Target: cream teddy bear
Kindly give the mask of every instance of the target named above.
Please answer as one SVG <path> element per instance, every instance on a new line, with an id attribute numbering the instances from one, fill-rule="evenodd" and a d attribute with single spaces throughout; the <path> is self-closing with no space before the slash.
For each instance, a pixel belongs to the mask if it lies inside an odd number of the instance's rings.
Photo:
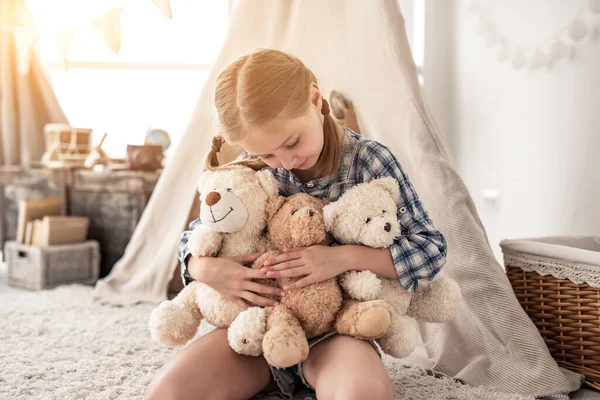
<path id="1" fill-rule="evenodd" d="M 262 352 L 269 364 L 279 368 L 289 367 L 306 359 L 309 348 L 307 339 L 333 331 L 363 339 L 377 339 L 388 332 L 392 319 L 393 309 L 383 300 L 360 301 L 344 300 L 337 279 L 330 279 L 320 282 L 311 284 L 299 289 L 290 291 L 280 301 L 279 305 L 263 309 L 254 307 L 241 313 L 228 330 L 229 344 L 238 353 L 257 356 Z M 270 200 L 267 208 L 269 240 L 275 249 L 264 254 L 253 264 L 252 268 L 261 268 L 266 260 L 281 253 L 284 248 L 304 247 L 318 244 L 327 245 L 331 239 L 326 231 L 323 216 L 324 201 L 303 193 L 298 193 L 288 197 L 276 197 Z M 282 287 L 301 278 L 278 278 L 273 281 L 278 287 Z"/>
<path id="2" fill-rule="evenodd" d="M 202 224 L 192 231 L 189 237 L 188 244 L 192 256 L 208 256 L 213 257 L 243 255 L 257 252 L 266 246 L 266 208 L 268 199 L 278 194 L 278 182 L 269 171 L 255 171 L 247 167 L 236 165 L 204 172 L 198 184 L 201 202 L 200 213 Z M 202 283 L 195 281 L 186 286 L 173 300 L 161 302 L 152 312 L 149 321 L 149 327 L 154 340 L 166 346 L 176 346 L 185 344 L 194 337 L 203 318 L 218 328 L 228 328 L 242 310 L 213 289 Z"/>
<path id="3" fill-rule="evenodd" d="M 340 283 L 346 294 L 353 298 L 361 300 L 384 299 L 395 309 L 391 327 L 387 334 L 377 340 L 385 353 L 397 358 L 407 357 L 415 348 L 418 337 L 418 325 L 414 319 L 429 322 L 440 322 L 453 318 L 457 311 L 461 300 L 461 293 L 458 285 L 453 279 L 443 276 L 438 276 L 430 282 L 420 282 L 419 289 L 414 293 L 407 292 L 402 286 L 399 281 L 385 278 L 380 279 L 370 271 L 352 271 L 340 276 Z M 360 184 L 347 191 L 342 197 L 324 208 L 324 216 L 327 229 L 341 244 L 359 244 L 377 248 L 385 248 L 390 246 L 401 231 L 401 223 L 398 219 L 398 213 L 402 214 L 407 211 L 402 202 L 397 181 L 392 178 L 383 178 Z"/>

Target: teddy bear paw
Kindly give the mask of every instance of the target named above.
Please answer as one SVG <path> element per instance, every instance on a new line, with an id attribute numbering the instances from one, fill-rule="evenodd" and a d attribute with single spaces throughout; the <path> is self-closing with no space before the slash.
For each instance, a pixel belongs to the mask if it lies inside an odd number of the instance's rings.
<path id="1" fill-rule="evenodd" d="M 153 339 L 160 344 L 170 347 L 184 345 L 196 334 L 201 321 L 200 314 L 194 312 L 183 305 L 175 303 L 171 301 L 163 301 L 153 310 L 149 319 L 148 324 Z"/>
<path id="2" fill-rule="evenodd" d="M 352 336 L 363 339 L 376 339 L 386 334 L 391 325 L 393 310 L 385 301 L 379 300 L 362 302 L 350 302 L 346 304 L 336 320 L 336 330 L 338 333 Z"/>
<path id="3" fill-rule="evenodd" d="M 375 274 L 370 271 L 351 271 L 344 274 L 340 277 L 340 284 L 349 297 L 356 300 L 365 301 L 378 299 L 382 286 L 381 280 Z"/>
<path id="4" fill-rule="evenodd" d="M 390 327 L 393 310 L 388 306 L 386 302 L 379 300 L 362 303 L 366 306 L 361 311 L 358 318 L 357 329 L 357 333 L 365 339 L 374 339 L 380 337 L 386 333 Z"/>
<path id="5" fill-rule="evenodd" d="M 262 343 L 266 330 L 266 309 L 259 307 L 252 307 L 239 314 L 228 328 L 228 340 L 231 348 L 239 354 L 250 356 L 258 356 L 262 354 Z"/>
<path id="6" fill-rule="evenodd" d="M 395 315 L 388 333 L 379 339 L 377 341 L 384 353 L 399 359 L 409 356 L 416 349 L 418 334 L 418 327 L 417 323 L 414 319 L 407 316 L 399 316 Z"/>
<path id="7" fill-rule="evenodd" d="M 297 364 L 303 361 L 307 358 L 309 350 L 309 346 L 304 334 L 300 335 L 290 334 L 282 329 L 268 331 L 263 340 L 263 346 L 264 356 L 268 363 L 273 366 L 279 368 L 286 368 Z"/>

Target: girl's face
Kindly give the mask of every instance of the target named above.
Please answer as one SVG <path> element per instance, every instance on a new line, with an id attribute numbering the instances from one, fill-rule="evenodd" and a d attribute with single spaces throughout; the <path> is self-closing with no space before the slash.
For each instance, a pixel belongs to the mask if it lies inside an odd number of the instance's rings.
<path id="1" fill-rule="evenodd" d="M 305 113 L 297 117 L 292 118 L 281 115 L 260 126 L 250 128 L 248 134 L 239 144 L 251 155 L 258 156 L 268 165 L 273 168 L 284 168 L 288 170 L 308 170 L 315 165 L 321 153 L 324 141 L 323 124 L 323 115 L 321 114 L 322 98 L 317 86 L 313 84 L 311 88 L 311 102 Z"/>

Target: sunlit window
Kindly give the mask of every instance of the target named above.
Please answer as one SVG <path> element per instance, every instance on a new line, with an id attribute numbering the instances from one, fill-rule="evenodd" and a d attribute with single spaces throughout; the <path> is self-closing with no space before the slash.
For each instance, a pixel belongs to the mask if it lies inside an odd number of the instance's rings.
<path id="1" fill-rule="evenodd" d="M 126 144 L 142 144 L 148 127 L 165 129 L 170 135 L 173 143 L 167 155 L 174 149 L 187 126 L 208 73 L 220 49 L 227 30 L 229 6 L 228 0 L 171 0 L 172 20 L 166 19 L 150 0 L 143 0 L 122 2 L 124 7 L 121 18 L 121 50 L 116 54 L 111 51 L 89 19 L 83 17 L 72 38 L 66 55 L 68 69 L 64 67 L 55 32 L 44 31 L 44 8 L 56 2 L 40 2 L 36 11 L 36 1 L 30 0 L 32 9 L 36 16 L 42 15 L 38 22 L 41 31 L 40 53 L 49 69 L 49 75 L 57 96 L 72 126 L 94 128 L 94 141 L 98 142 L 105 131 L 109 134 L 103 146 L 109 155 L 116 158 L 125 157 Z"/>
<path id="2" fill-rule="evenodd" d="M 58 98 L 72 126 L 94 129 L 94 142 L 99 142 L 104 132 L 109 134 L 102 147 L 111 157 L 124 158 L 127 144 L 141 144 L 149 127 L 167 130 L 173 142 L 167 156 L 173 151 L 186 128 L 212 64 L 219 52 L 226 34 L 230 9 L 237 2 L 232 0 L 170 0 L 173 19 L 166 19 L 150 0 L 105 0 L 86 2 L 75 0 L 27 0 L 41 30 L 40 53 L 48 68 L 49 76 Z M 424 0 L 398 0 L 405 17 L 408 39 L 418 68 L 422 67 L 424 30 Z M 94 6 L 106 11 L 115 6 L 122 6 L 121 25 L 121 50 L 114 54 L 90 21 L 98 12 Z M 78 22 L 68 48 L 66 70 L 57 41 L 56 22 L 70 28 L 74 20 Z"/>

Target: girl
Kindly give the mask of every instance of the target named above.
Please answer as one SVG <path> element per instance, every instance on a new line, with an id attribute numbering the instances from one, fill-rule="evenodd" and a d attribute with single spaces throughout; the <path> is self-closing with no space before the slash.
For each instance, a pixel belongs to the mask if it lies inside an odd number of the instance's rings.
<path id="1" fill-rule="evenodd" d="M 280 183 L 280 193 L 287 196 L 300 191 L 334 201 L 354 185 L 381 177 L 395 177 L 401 190 L 404 212 L 397 214 L 403 231 L 389 249 L 376 249 L 359 246 L 317 246 L 288 249 L 259 271 L 245 268 L 261 254 L 222 258 L 191 258 L 187 249 L 188 231 L 183 234 L 178 249 L 185 284 L 197 279 L 212 287 L 230 300 L 243 304 L 243 299 L 266 307 L 274 303 L 259 295 L 267 293 L 285 295 L 284 291 L 252 282 L 252 278 L 303 277 L 293 285 L 284 289 L 288 291 L 331 278 L 349 270 L 367 269 L 382 277 L 398 279 L 408 291 L 416 290 L 419 279 L 433 279 L 445 262 L 446 244 L 444 237 L 434 226 L 398 161 L 387 147 L 338 126 L 329 114 L 329 107 L 312 72 L 297 58 L 280 51 L 265 49 L 242 56 L 224 69 L 216 81 L 215 102 L 222 136 L 246 150 L 242 157 L 244 163 L 258 167 L 269 167 Z M 285 369 L 270 368 L 263 357 L 248 357 L 237 354 L 228 347 L 226 330 L 215 330 L 192 343 L 171 359 L 157 374 L 146 393 L 146 399 L 247 399 L 262 391 L 278 390 L 288 397 L 296 390 L 305 386 L 315 389 L 318 399 L 394 399 L 392 384 L 377 351 L 370 343 L 345 336 L 327 335 L 312 341 L 308 359 L 300 365 Z M 207 168 L 214 168 L 217 148 L 213 148 L 207 160 Z M 201 222 L 197 220 L 190 225 L 191 230 Z"/>

